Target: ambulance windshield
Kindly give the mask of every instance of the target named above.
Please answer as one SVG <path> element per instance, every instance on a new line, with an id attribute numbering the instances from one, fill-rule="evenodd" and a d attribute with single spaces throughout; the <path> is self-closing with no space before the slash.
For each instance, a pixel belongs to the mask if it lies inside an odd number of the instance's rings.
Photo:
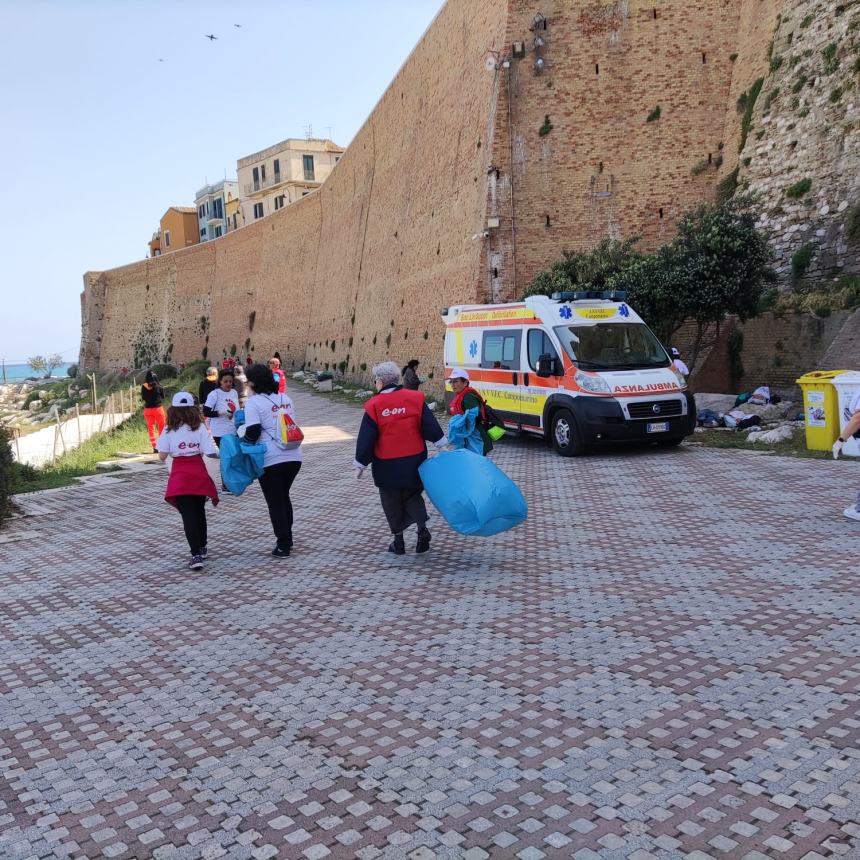
<path id="1" fill-rule="evenodd" d="M 591 323 L 556 327 L 555 332 L 568 355 L 580 368 L 590 370 L 627 370 L 666 367 L 670 366 L 670 360 L 664 348 L 647 326 L 641 323 Z"/>

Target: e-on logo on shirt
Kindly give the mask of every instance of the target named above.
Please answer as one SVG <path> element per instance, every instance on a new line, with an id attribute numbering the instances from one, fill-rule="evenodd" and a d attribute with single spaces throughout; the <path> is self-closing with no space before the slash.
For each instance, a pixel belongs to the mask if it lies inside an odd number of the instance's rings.
<path id="1" fill-rule="evenodd" d="M 387 417 L 397 415 L 405 415 L 407 411 L 405 407 L 396 407 L 394 408 L 385 408 L 381 413 L 382 417 Z"/>
<path id="2" fill-rule="evenodd" d="M 183 450 L 187 448 L 193 449 L 195 448 L 199 448 L 201 444 L 192 442 L 191 443 L 181 442 L 177 446 L 179 450 Z"/>

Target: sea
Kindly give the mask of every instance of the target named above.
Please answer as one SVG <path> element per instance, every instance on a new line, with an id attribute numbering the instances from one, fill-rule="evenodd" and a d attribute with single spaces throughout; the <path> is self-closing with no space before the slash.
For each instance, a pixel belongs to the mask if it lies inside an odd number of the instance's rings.
<path id="1" fill-rule="evenodd" d="M 9 383 L 22 381 L 38 376 L 28 364 L 11 364 L 7 363 L 5 366 L 5 382 Z M 52 378 L 59 378 L 60 379 L 68 377 L 68 369 L 72 363 L 66 362 L 52 369 Z M 0 366 L 0 384 L 4 383 L 3 370 Z"/>

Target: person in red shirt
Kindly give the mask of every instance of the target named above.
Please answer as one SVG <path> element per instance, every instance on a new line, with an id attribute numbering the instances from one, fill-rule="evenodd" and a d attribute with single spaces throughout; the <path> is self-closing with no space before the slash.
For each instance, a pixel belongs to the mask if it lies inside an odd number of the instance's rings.
<path id="1" fill-rule="evenodd" d="M 285 393 L 286 383 L 286 375 L 280 367 L 280 359 L 275 357 L 274 357 L 269 360 L 268 365 L 273 374 L 274 377 L 278 384 L 278 393 L 281 394 Z"/>
<path id="2" fill-rule="evenodd" d="M 374 483 L 379 490 L 381 504 L 393 536 L 388 551 L 398 555 L 405 554 L 404 530 L 413 524 L 417 525 L 418 535 L 416 553 L 429 551 L 431 535 L 426 526 L 428 516 L 423 496 L 423 487 L 418 470 L 427 457 L 426 441 L 432 442 L 438 449 L 447 445 L 447 439 L 437 420 L 427 406 L 422 393 L 403 388 L 400 384 L 400 368 L 390 360 L 372 368 L 378 394 L 365 403 L 365 411 L 357 440 L 354 464 L 359 479 L 368 465 L 372 463 Z"/>

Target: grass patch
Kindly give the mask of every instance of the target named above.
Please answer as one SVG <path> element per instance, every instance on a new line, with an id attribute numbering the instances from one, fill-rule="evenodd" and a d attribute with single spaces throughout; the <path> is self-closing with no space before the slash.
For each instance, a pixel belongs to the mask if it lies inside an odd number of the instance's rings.
<path id="1" fill-rule="evenodd" d="M 837 52 L 838 48 L 836 43 L 831 43 L 822 50 L 823 64 L 823 70 L 825 74 L 832 74 L 839 68 L 839 61 L 837 57 Z"/>
<path id="2" fill-rule="evenodd" d="M 758 78 L 744 94 L 739 98 L 738 103 L 739 109 L 742 105 L 743 113 L 741 121 L 741 132 L 739 144 L 739 152 L 743 151 L 752 123 L 752 117 L 755 104 L 764 82 L 764 78 Z"/>
<path id="3" fill-rule="evenodd" d="M 845 233 L 848 239 L 853 242 L 860 242 L 860 202 L 849 209 L 846 215 L 845 226 Z"/>
<path id="4" fill-rule="evenodd" d="M 97 473 L 96 463 L 116 457 L 119 452 L 150 453 L 151 447 L 142 415 L 139 411 L 115 430 L 97 433 L 80 446 L 59 457 L 55 463 L 40 469 L 19 465 L 14 479 L 13 492 L 28 492 L 73 484 L 76 478 Z"/>
<path id="5" fill-rule="evenodd" d="M 806 195 L 811 188 L 812 182 L 811 178 L 805 178 L 800 180 L 787 188 L 785 192 L 786 196 L 793 199 L 799 199 Z"/>
<path id="6" fill-rule="evenodd" d="M 707 429 L 701 432 L 697 432 L 689 438 L 689 443 L 697 443 L 704 447 L 719 449 L 730 449 L 763 452 L 769 452 L 777 455 L 810 459 L 832 460 L 832 455 L 830 451 L 811 451 L 806 448 L 805 433 L 797 430 L 790 439 L 774 444 L 748 442 L 746 432 Z M 845 458 L 846 462 L 853 458 Z"/>
<path id="7" fill-rule="evenodd" d="M 661 113 L 661 108 L 658 104 L 648 115 L 645 122 L 652 122 L 660 119 Z"/>
<path id="8" fill-rule="evenodd" d="M 792 277 L 795 282 L 801 279 L 804 275 L 810 263 L 814 253 L 814 247 L 808 243 L 794 253 L 791 259 Z"/>

